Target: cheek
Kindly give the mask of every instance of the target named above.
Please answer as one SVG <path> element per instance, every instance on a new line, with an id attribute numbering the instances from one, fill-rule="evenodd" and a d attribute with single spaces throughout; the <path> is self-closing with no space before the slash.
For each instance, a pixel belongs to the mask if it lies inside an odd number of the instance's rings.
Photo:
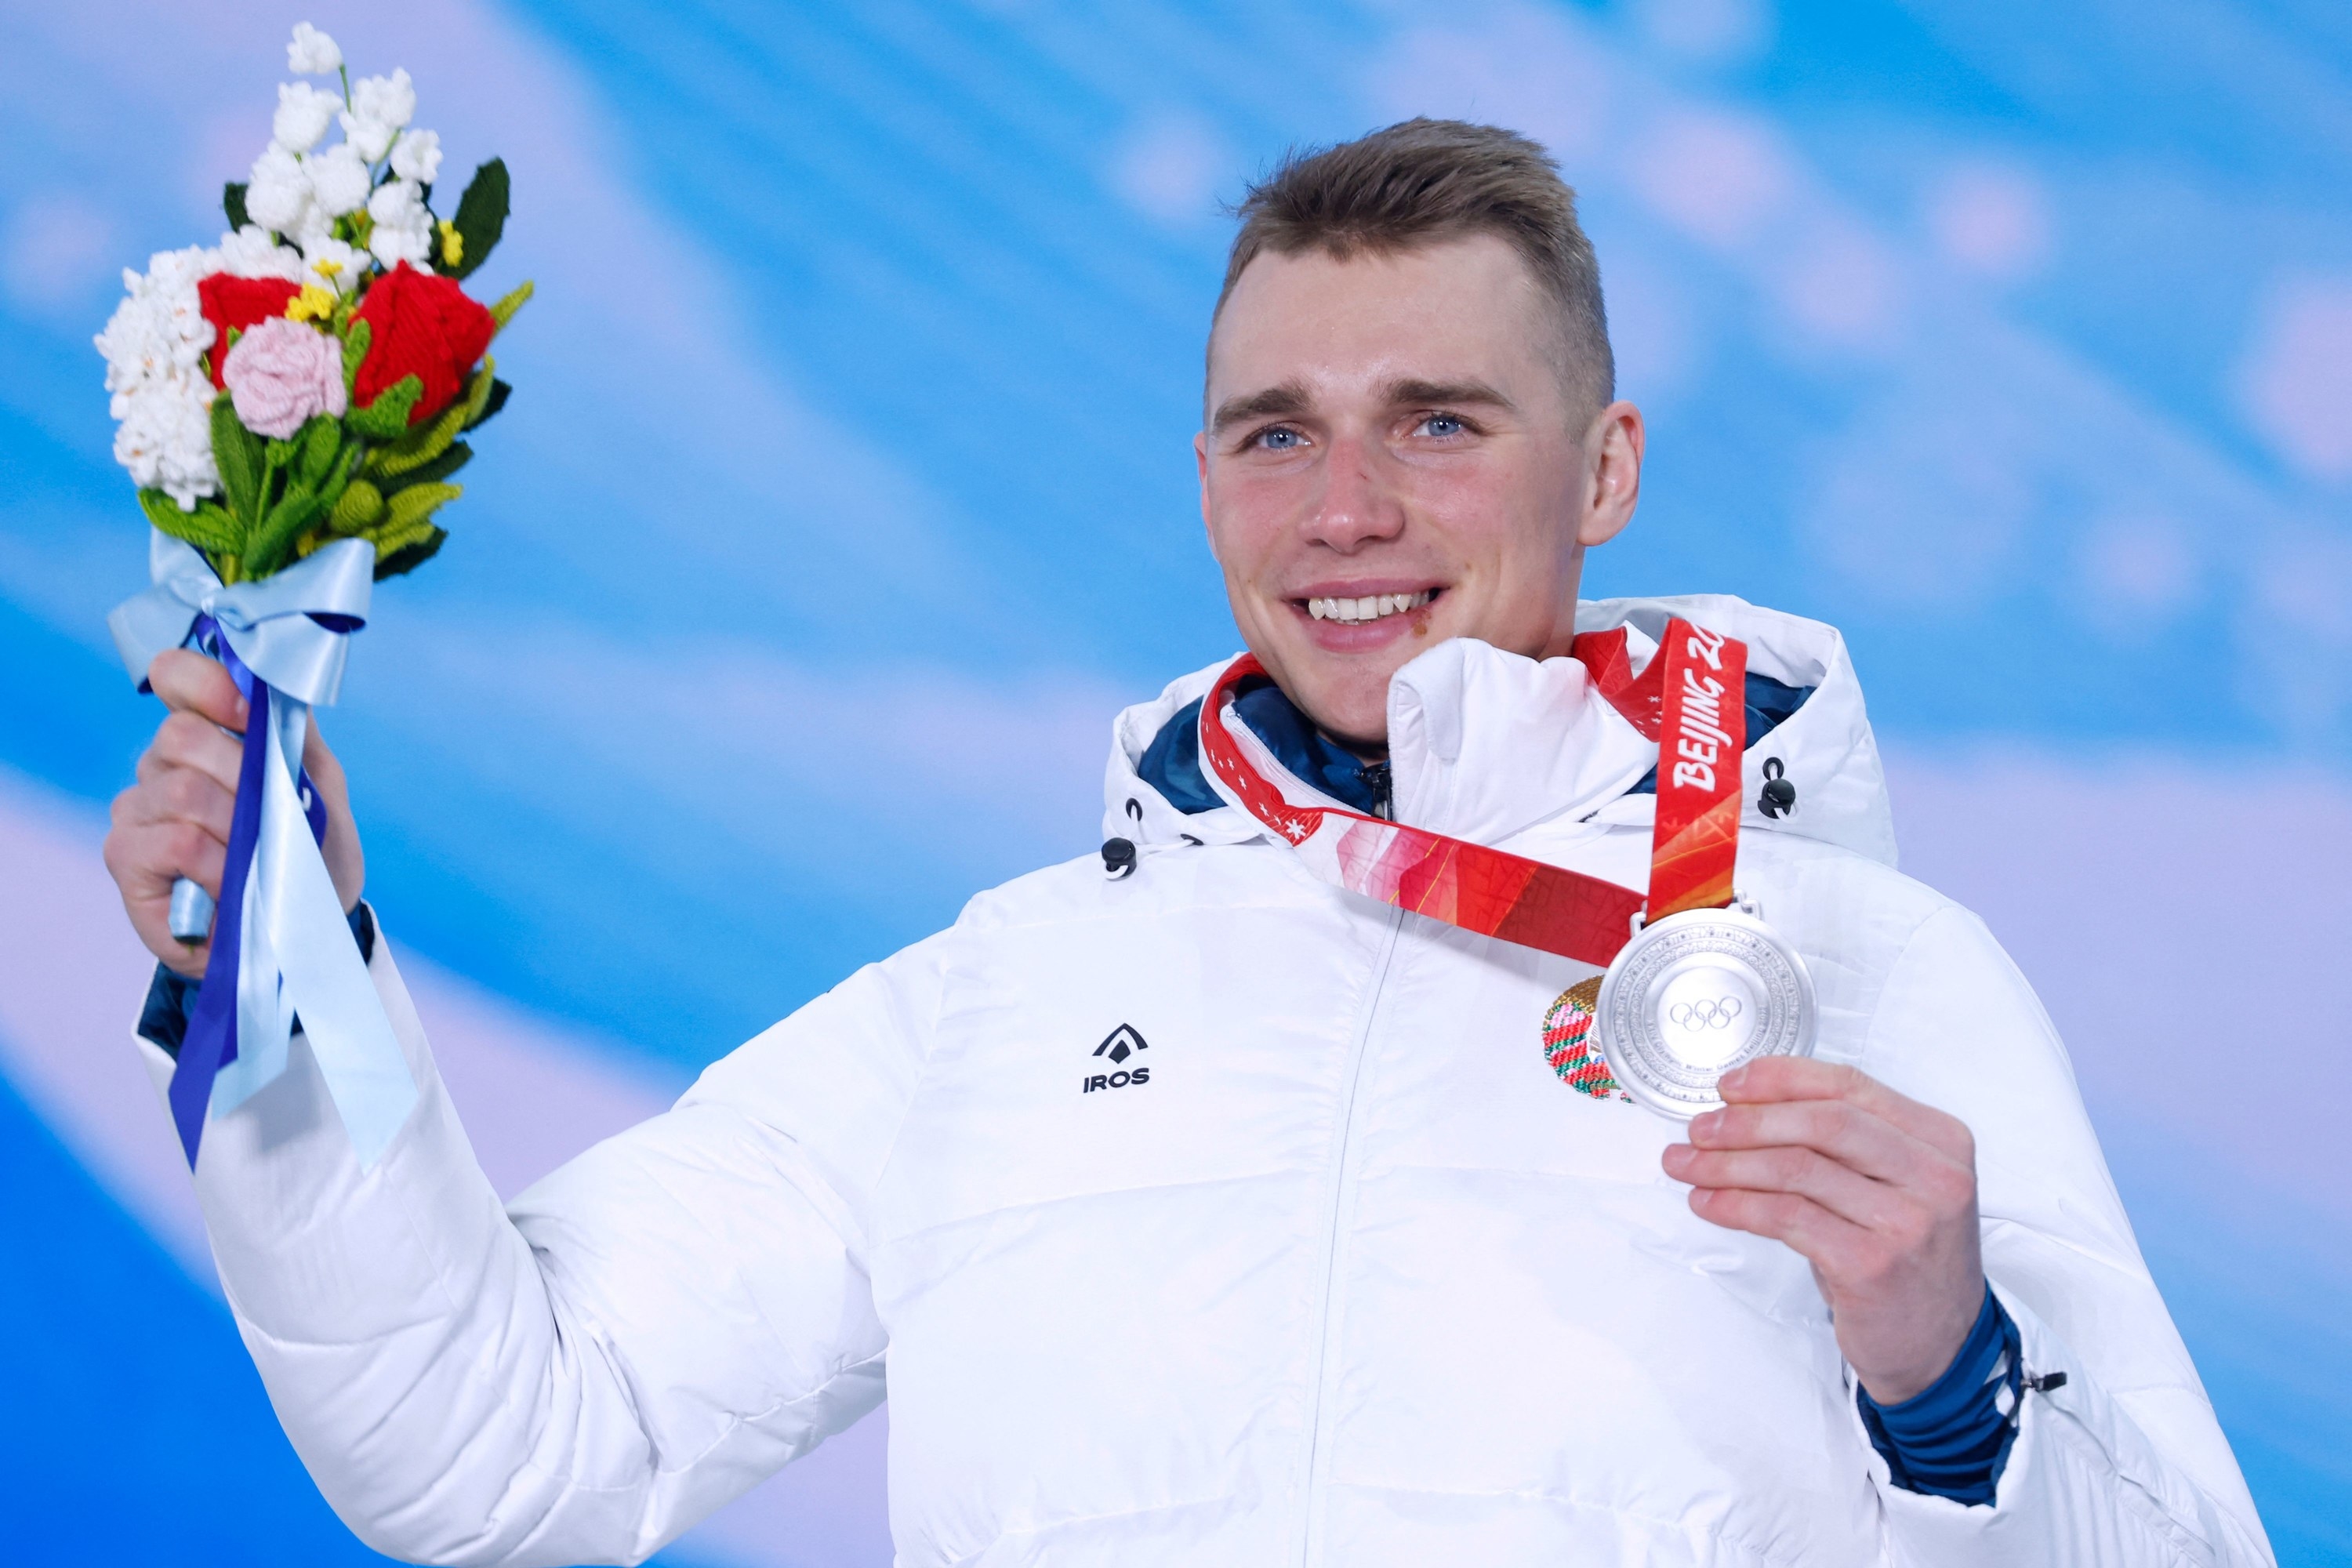
<path id="1" fill-rule="evenodd" d="M 1208 490 L 1209 530 L 1215 556 L 1229 576 L 1248 581 L 1265 566 L 1286 535 L 1294 503 L 1285 486 L 1260 476 L 1218 475 L 1213 471 Z"/>

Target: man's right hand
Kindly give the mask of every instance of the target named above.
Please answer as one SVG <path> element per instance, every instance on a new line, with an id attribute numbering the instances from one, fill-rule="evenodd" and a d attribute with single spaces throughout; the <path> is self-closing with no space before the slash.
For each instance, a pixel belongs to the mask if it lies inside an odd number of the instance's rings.
<path id="1" fill-rule="evenodd" d="M 184 943 L 169 932 L 169 908 L 173 883 L 185 875 L 218 899 L 240 768 L 247 705 L 223 665 L 189 649 L 160 654 L 150 667 L 149 683 L 171 711 L 138 765 L 137 783 L 116 797 L 103 854 L 139 938 L 167 967 L 192 979 L 203 976 L 210 942 Z M 328 826 L 321 852 L 346 912 L 356 907 L 364 884 L 364 862 L 341 766 L 320 736 L 314 711 L 306 742 L 303 763 L 327 810 Z"/>

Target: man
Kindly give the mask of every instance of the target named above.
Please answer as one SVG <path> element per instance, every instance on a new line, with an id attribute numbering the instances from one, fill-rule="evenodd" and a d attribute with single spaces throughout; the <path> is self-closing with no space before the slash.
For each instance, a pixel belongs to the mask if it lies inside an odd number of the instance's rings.
<path id="1" fill-rule="evenodd" d="M 861 973 L 712 1068 L 673 1111 L 593 1150 L 502 1209 L 477 1169 L 361 889 L 361 850 L 331 756 L 308 758 L 331 809 L 325 849 L 424 1098 L 381 1162 L 362 1170 L 302 1047 L 286 1076 L 208 1130 L 195 1177 L 230 1302 L 294 1443 L 341 1516 L 380 1550 L 439 1562 L 635 1560 L 878 1403 L 888 1366 L 892 1525 L 901 1563 L 2169 1564 L 2268 1562 L 2251 1500 L 2132 1239 L 2057 1042 L 2024 983 L 1974 918 L 1896 873 L 1882 778 L 1849 661 L 1834 631 L 1720 597 L 1578 605 L 1581 556 L 1631 520 L 1644 448 L 1641 415 L 1614 395 L 1597 271 L 1565 186 L 1534 144 L 1496 130 L 1415 121 L 1284 166 L 1248 199 L 1211 337 L 1199 463 L 1204 518 L 1244 639 L 1266 673 L 1202 711 L 1223 664 L 1119 716 L 1108 766 L 1105 852 L 979 896 L 953 928 Z M 1201 748 L 1245 730 L 1278 807 L 1338 805 L 1643 889 L 1660 749 L 1569 650 L 1580 628 L 1639 674 L 1672 614 L 1748 645 L 1739 889 L 1805 957 L 1819 992 L 1818 1054 L 1759 1061 L 1725 1080 L 1726 1108 L 1683 1126 L 1629 1102 L 1582 1045 L 1595 967 L 1404 910 L 1326 882 Z M 118 807 L 108 857 L 147 943 L 184 977 L 202 968 L 163 929 L 172 878 L 218 879 L 243 715 L 217 668 L 175 653 L 152 677 L 174 709 Z M 158 981 L 143 1047 L 161 1079 L 185 984 Z"/>

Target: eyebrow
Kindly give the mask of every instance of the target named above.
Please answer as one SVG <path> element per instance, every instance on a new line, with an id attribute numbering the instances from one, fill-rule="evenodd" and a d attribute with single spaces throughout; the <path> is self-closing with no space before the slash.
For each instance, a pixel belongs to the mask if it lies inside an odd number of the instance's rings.
<path id="1" fill-rule="evenodd" d="M 1234 424 L 1255 418 L 1276 416 L 1293 416 L 1305 412 L 1311 401 L 1302 383 L 1291 380 L 1247 395 L 1229 399 L 1216 409 L 1210 426 L 1214 433 L 1221 434 Z"/>
<path id="2" fill-rule="evenodd" d="M 1406 379 L 1390 384 L 1386 400 L 1392 405 L 1484 405 L 1517 413 L 1517 404 L 1496 387 L 1478 380 L 1438 381 Z M 1235 424 L 1261 417 L 1297 416 L 1307 411 L 1312 401 L 1304 384 L 1294 379 L 1244 396 L 1229 399 L 1216 409 L 1211 424 L 1213 432 L 1220 435 Z"/>
<path id="3" fill-rule="evenodd" d="M 1404 380 L 1391 384 L 1388 400 L 1393 405 L 1482 405 L 1517 413 L 1517 404 L 1499 390 L 1487 384 L 1475 380 L 1439 382 Z"/>

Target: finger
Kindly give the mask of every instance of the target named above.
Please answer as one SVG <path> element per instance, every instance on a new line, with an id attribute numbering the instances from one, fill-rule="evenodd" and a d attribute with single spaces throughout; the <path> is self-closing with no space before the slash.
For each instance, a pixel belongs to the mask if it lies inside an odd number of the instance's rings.
<path id="1" fill-rule="evenodd" d="M 304 765 L 326 809 L 327 830 L 320 847 L 346 913 L 356 907 L 364 889 L 364 858 L 349 803 L 347 778 L 339 760 L 322 739 L 314 710 L 304 744 Z"/>
<path id="2" fill-rule="evenodd" d="M 1841 1099 L 1730 1104 L 1693 1119 L 1688 1138 L 1695 1148 L 1726 1150 L 1798 1146 L 1815 1151 L 1878 1181 L 1899 1182 L 1914 1174 L 1923 1160 L 1947 1161 L 1943 1152 L 1852 1102 Z"/>
<path id="3" fill-rule="evenodd" d="M 225 732 L 210 721 L 193 712 L 174 712 L 164 721 L 138 765 L 138 777 L 142 784 L 159 779 L 164 772 L 176 768 L 192 770 L 206 775 L 234 795 L 243 767 L 243 741 Z"/>
<path id="4" fill-rule="evenodd" d="M 158 655 L 149 667 L 148 680 L 152 690 L 173 711 L 193 713 L 240 733 L 247 721 L 247 704 L 223 663 L 189 649 L 174 648 Z"/>
<path id="5" fill-rule="evenodd" d="M 1914 1222 L 1920 1207 L 1904 1189 L 1866 1176 L 1812 1150 L 1797 1146 L 1726 1151 L 1697 1150 L 1679 1144 L 1668 1150 L 1663 1163 L 1669 1174 L 1697 1188 L 1782 1194 L 1805 1198 L 1856 1226 L 1870 1231 L 1896 1231 Z"/>
<path id="6" fill-rule="evenodd" d="M 1741 1231 L 1785 1243 L 1820 1268 L 1825 1258 L 1839 1258 L 1867 1239 L 1860 1228 L 1808 1198 L 1790 1194 L 1731 1188 L 1694 1188 L 1688 1205 L 1699 1217 L 1725 1228 Z"/>
<path id="7" fill-rule="evenodd" d="M 226 843 L 202 827 L 187 821 L 162 821 L 122 826 L 108 835 L 103 852 L 107 866 L 123 889 L 126 900 L 168 900 L 173 884 L 184 876 L 195 881 L 217 900 L 226 857 Z"/>
<path id="8" fill-rule="evenodd" d="M 1767 1057 L 1744 1064 L 1721 1079 L 1718 1089 L 1727 1103 L 1758 1103 L 1780 1100 L 1843 1100 L 1944 1151 L 1947 1154 L 1973 1165 L 1973 1141 L 1964 1123 L 1946 1113 L 1906 1097 L 1851 1065 L 1795 1057 Z"/>
<path id="9" fill-rule="evenodd" d="M 216 837 L 225 846 L 229 837 L 236 805 L 235 794 L 208 773 L 184 767 L 169 767 L 116 797 L 110 816 L 117 826 L 133 826 L 176 821 L 191 822 Z"/>
<path id="10" fill-rule="evenodd" d="M 347 779 L 339 760 L 323 740 L 315 709 L 310 715 L 304 743 L 303 766 L 331 807 L 347 805 Z"/>

